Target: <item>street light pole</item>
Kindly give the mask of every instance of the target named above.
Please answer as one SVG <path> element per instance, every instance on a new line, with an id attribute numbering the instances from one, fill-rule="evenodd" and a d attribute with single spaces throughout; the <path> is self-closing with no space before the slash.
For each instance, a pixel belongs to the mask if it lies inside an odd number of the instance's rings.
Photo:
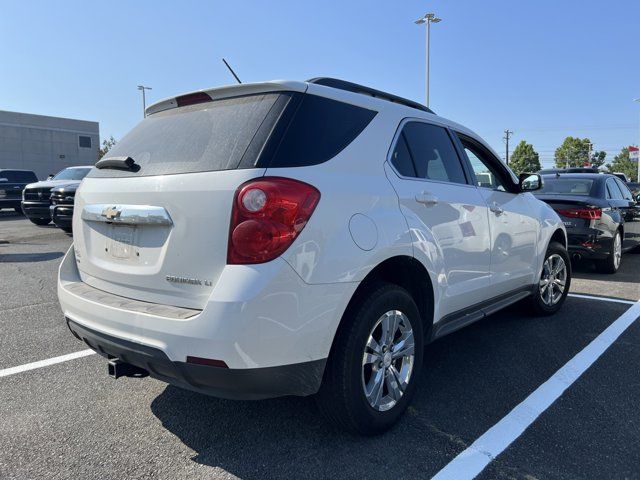
<path id="1" fill-rule="evenodd" d="M 637 161 L 637 182 L 640 183 L 640 152 L 638 152 L 639 154 Z M 640 98 L 636 98 L 638 99 L 634 99 L 634 102 L 639 102 L 640 104 Z M 640 142 L 639 140 L 638 146 L 640 147 Z M 639 135 L 639 139 L 640 141 L 640 137 Z"/>
<path id="2" fill-rule="evenodd" d="M 426 106 L 429 107 L 430 101 L 430 57 L 430 23 L 437 23 L 441 21 L 441 18 L 436 17 L 434 13 L 428 13 L 414 22 L 414 23 L 419 25 L 422 24 L 426 24 L 426 91 Z"/>
<path id="3" fill-rule="evenodd" d="M 139 85 L 136 88 L 142 92 L 143 108 L 143 117 L 146 117 L 146 97 L 145 90 L 151 90 L 152 88 L 147 86 Z"/>

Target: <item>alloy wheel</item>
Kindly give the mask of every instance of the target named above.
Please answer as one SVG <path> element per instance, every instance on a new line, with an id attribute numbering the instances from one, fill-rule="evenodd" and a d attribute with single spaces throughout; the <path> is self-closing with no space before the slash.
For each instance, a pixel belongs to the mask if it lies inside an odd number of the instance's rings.
<path id="1" fill-rule="evenodd" d="M 386 411 L 394 407 L 401 398 L 406 390 L 412 375 L 415 356 L 415 344 L 413 330 L 409 318 L 402 312 L 398 310 L 391 310 L 382 315 L 371 330 L 363 355 L 362 366 L 362 385 L 366 399 L 371 407 L 379 411 Z"/>
<path id="2" fill-rule="evenodd" d="M 558 303 L 564 294 L 568 274 L 566 264 L 563 258 L 557 254 L 551 254 L 545 261 L 543 266 L 541 278 L 539 284 L 539 290 L 543 303 L 548 306 L 552 306 Z"/>
<path id="3" fill-rule="evenodd" d="M 614 237 L 613 254 L 613 260 L 616 271 L 618 269 L 621 263 L 622 251 L 622 245 L 621 236 L 618 232 Z"/>

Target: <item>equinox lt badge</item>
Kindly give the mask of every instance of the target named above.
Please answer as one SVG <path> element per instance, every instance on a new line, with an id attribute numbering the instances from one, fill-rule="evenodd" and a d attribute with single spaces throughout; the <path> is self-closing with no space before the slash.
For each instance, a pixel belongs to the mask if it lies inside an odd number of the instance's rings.
<path id="1" fill-rule="evenodd" d="M 194 285 L 199 285 L 212 286 L 212 282 L 209 280 L 201 280 L 196 278 L 182 277 L 183 276 L 166 275 L 166 279 L 168 282 L 175 283 Z"/>

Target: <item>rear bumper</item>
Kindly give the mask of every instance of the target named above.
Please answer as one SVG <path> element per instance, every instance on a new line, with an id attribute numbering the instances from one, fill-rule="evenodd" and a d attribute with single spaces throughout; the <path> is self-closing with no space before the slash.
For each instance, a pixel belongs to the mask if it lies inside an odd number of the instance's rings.
<path id="1" fill-rule="evenodd" d="M 241 369 L 233 369 L 193 364 L 170 360 L 162 350 L 115 337 L 87 328 L 67 318 L 67 324 L 72 333 L 99 354 L 107 358 L 117 358 L 125 362 L 147 370 L 152 377 L 180 387 L 222 398 L 245 400 L 254 400 L 289 395 L 306 396 L 317 392 L 323 375 L 325 359 L 276 367 Z"/>
<path id="2" fill-rule="evenodd" d="M 49 202 L 44 202 L 22 201 L 21 203 L 22 209 L 25 215 L 30 218 L 43 219 L 51 219 L 50 206 Z"/>
<path id="3" fill-rule="evenodd" d="M 84 336 L 91 347 L 100 352 L 101 344 L 111 345 L 110 350 L 103 346 L 104 353 L 150 371 L 151 375 L 176 385 L 227 398 L 263 398 L 282 395 L 308 395 L 316 392 L 320 385 L 325 361 L 329 354 L 335 333 L 346 306 L 358 284 L 354 282 L 314 285 L 306 284 L 284 260 L 279 259 L 269 263 L 252 266 L 229 265 L 224 269 L 203 311 L 143 302 L 122 297 L 89 286 L 80 279 L 73 246 L 60 264 L 58 294 L 62 309 L 73 331 L 81 329 L 89 333 Z M 185 363 L 189 356 L 223 361 L 230 368 L 226 369 Z M 141 356 L 133 357 L 131 351 L 145 352 L 154 359 L 151 365 Z M 90 338 L 98 335 L 106 339 L 92 345 Z M 113 347 L 117 345 L 129 346 L 129 352 L 121 352 Z"/>
<path id="4" fill-rule="evenodd" d="M 583 258 L 597 260 L 606 259 L 610 254 L 612 247 L 612 237 L 600 230 L 592 229 L 586 229 L 574 232 L 568 231 L 568 250 L 571 256 L 578 255 Z"/>

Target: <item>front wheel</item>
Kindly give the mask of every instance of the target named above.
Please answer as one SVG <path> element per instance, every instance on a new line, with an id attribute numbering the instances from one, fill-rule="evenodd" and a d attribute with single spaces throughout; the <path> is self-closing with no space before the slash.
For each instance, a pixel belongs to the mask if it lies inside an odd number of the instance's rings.
<path id="1" fill-rule="evenodd" d="M 567 250 L 562 244 L 555 242 L 551 242 L 545 254 L 545 258 L 541 274 L 531 299 L 531 303 L 535 313 L 541 315 L 550 315 L 556 313 L 561 307 L 565 300 L 569 290 L 571 281 L 571 265 L 569 256 Z"/>
<path id="2" fill-rule="evenodd" d="M 337 426 L 354 434 L 371 435 L 382 433 L 392 427 L 404 412 L 414 396 L 422 365 L 424 342 L 422 321 L 417 306 L 409 293 L 404 289 L 395 285 L 383 284 L 361 299 L 355 307 L 349 309 L 349 318 L 345 318 L 337 334 L 326 368 L 322 386 L 317 396 L 318 405 L 325 416 Z"/>

